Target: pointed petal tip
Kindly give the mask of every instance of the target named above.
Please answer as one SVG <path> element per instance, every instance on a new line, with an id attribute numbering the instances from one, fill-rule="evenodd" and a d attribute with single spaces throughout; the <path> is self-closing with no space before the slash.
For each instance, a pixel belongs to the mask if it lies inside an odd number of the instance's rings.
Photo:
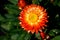
<path id="1" fill-rule="evenodd" d="M 22 22 L 18 23 L 21 24 L 22 24 Z"/>
<path id="2" fill-rule="evenodd" d="M 23 10 L 21 9 L 23 8 L 19 7 L 20 10 Z"/>
<path id="3" fill-rule="evenodd" d="M 27 32 L 30 33 L 30 30 Z"/>
<path id="4" fill-rule="evenodd" d="M 47 35 L 46 39 L 47 39 L 51 38 Z"/>
<path id="5" fill-rule="evenodd" d="M 41 32 L 42 32 L 42 29 L 38 30 Z"/>

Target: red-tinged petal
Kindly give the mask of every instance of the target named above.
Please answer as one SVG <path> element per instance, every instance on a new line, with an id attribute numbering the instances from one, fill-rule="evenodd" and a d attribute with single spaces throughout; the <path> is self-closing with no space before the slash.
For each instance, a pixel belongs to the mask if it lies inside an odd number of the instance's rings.
<path id="1" fill-rule="evenodd" d="M 27 5 L 25 0 L 18 0 L 18 5 L 20 10 L 21 9 L 25 7 Z"/>
<path id="2" fill-rule="evenodd" d="M 43 39 L 46 37 L 44 36 L 46 36 L 44 32 L 41 32 L 40 34 Z"/>

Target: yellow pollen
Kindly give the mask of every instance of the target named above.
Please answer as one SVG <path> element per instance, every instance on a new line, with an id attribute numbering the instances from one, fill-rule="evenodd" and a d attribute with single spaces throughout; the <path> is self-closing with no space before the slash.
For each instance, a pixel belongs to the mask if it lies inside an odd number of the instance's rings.
<path id="1" fill-rule="evenodd" d="M 29 21 L 33 23 L 37 22 L 38 18 L 38 16 L 36 14 L 32 13 L 30 13 L 29 16 Z"/>
<path id="2" fill-rule="evenodd" d="M 37 14 L 33 12 L 29 12 L 31 13 L 26 14 L 26 19 L 28 23 L 32 25 L 37 24 L 38 18 L 39 18 Z"/>

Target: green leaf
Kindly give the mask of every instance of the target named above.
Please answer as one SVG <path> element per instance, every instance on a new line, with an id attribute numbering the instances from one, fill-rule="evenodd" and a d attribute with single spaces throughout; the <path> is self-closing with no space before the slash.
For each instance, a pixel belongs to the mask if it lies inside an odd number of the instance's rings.
<path id="1" fill-rule="evenodd" d="M 60 35 L 58 36 L 57 36 L 54 38 L 50 40 L 60 40 Z"/>
<path id="2" fill-rule="evenodd" d="M 19 24 L 18 17 L 16 16 L 10 15 L 8 14 L 4 15 L 8 18 L 6 19 L 9 20 L 13 26 L 19 26 Z"/>
<path id="3" fill-rule="evenodd" d="M 4 17 L 0 15 L 0 21 L 6 20 L 4 18 Z"/>
<path id="4" fill-rule="evenodd" d="M 60 0 L 57 5 L 60 7 Z"/>
<path id="5" fill-rule="evenodd" d="M 23 39 L 26 40 L 30 40 L 31 36 L 30 34 L 26 34 L 25 38 Z"/>
<path id="6" fill-rule="evenodd" d="M 15 5 L 18 3 L 18 0 L 8 0 Z"/>
<path id="7" fill-rule="evenodd" d="M 7 13 L 15 16 L 19 14 L 19 11 L 17 6 L 15 5 L 14 5 L 9 4 L 5 6 L 5 9 L 9 12 Z"/>
<path id="8" fill-rule="evenodd" d="M 56 0 L 52 3 L 55 5 L 58 5 L 60 8 L 60 0 Z"/>
<path id="9" fill-rule="evenodd" d="M 49 33 L 50 36 L 55 36 L 55 34 L 52 29 Z"/>
<path id="10" fill-rule="evenodd" d="M 31 34 L 29 34 L 25 31 L 20 28 L 21 29 L 15 29 L 10 31 L 11 39 L 14 40 L 29 40 L 31 36 Z"/>
<path id="11" fill-rule="evenodd" d="M 41 33 L 37 33 L 36 35 L 35 33 L 35 37 L 38 39 L 42 40 L 40 34 Z"/>
<path id="12" fill-rule="evenodd" d="M 54 36 L 60 33 L 60 30 L 56 29 L 52 29 L 54 30 L 50 30 L 49 34 L 50 36 Z"/>
<path id="13" fill-rule="evenodd" d="M 60 17 L 59 14 L 56 14 L 55 18 L 57 26 L 58 24 L 59 26 L 56 27 L 60 27 Z"/>
<path id="14" fill-rule="evenodd" d="M 40 33 L 36 34 L 35 33 L 36 38 L 40 37 Z"/>
<path id="15" fill-rule="evenodd" d="M 24 32 L 20 34 L 18 38 L 18 40 L 30 40 L 31 35 L 25 32 Z"/>
<path id="16" fill-rule="evenodd" d="M 4 29 L 9 31 L 11 28 L 12 27 L 11 22 L 5 22 L 7 23 L 2 23 L 1 25 L 2 29 L 3 27 Z"/>
<path id="17" fill-rule="evenodd" d="M 0 40 L 8 40 L 8 37 L 6 36 L 0 36 Z"/>
<path id="18" fill-rule="evenodd" d="M 18 34 L 14 34 L 11 36 L 11 40 L 17 40 L 17 39 L 19 35 Z"/>
<path id="19" fill-rule="evenodd" d="M 35 4 L 39 4 L 39 0 L 32 0 L 32 3 Z"/>
<path id="20" fill-rule="evenodd" d="M 55 34 L 59 34 L 60 32 L 60 30 L 56 29 L 53 29 L 53 31 Z"/>
<path id="21" fill-rule="evenodd" d="M 42 2 L 42 0 L 37 0 L 40 2 Z"/>
<path id="22" fill-rule="evenodd" d="M 59 14 L 56 14 L 55 18 L 59 18 Z"/>

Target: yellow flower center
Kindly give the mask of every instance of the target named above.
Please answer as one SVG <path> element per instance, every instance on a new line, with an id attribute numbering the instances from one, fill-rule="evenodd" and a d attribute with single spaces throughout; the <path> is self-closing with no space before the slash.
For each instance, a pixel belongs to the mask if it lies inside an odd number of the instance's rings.
<path id="1" fill-rule="evenodd" d="M 26 15 L 26 19 L 29 24 L 33 25 L 37 23 L 38 19 L 38 15 L 36 13 L 32 12 L 31 12 L 27 14 Z"/>
<path id="2" fill-rule="evenodd" d="M 35 23 L 36 22 L 38 18 L 36 14 L 30 13 L 29 16 L 29 21 L 33 23 Z"/>

